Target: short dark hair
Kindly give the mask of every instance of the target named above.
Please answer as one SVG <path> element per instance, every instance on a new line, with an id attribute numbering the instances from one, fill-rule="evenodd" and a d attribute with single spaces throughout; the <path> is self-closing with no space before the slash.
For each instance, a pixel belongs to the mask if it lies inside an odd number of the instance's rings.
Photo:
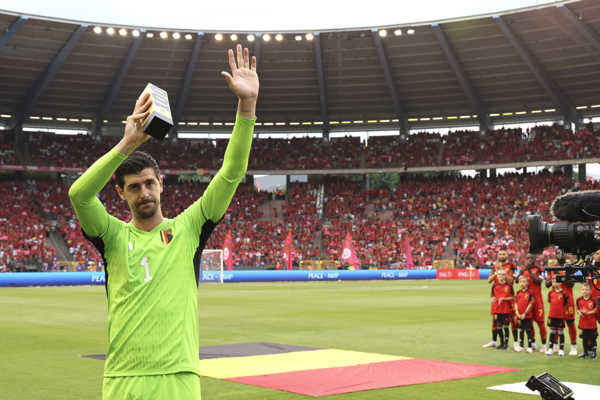
<path id="1" fill-rule="evenodd" d="M 148 153 L 141 151 L 135 151 L 129 155 L 127 159 L 119 166 L 115 172 L 115 176 L 117 184 L 123 190 L 125 175 L 136 174 L 140 173 L 143 169 L 152 168 L 158 180 L 160 177 L 160 173 L 158 165 L 155 159 Z"/>

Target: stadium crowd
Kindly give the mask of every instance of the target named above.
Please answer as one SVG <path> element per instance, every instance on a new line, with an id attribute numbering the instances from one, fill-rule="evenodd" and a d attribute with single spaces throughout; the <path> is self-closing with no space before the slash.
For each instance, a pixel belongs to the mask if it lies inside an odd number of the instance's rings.
<path id="1" fill-rule="evenodd" d="M 406 253 L 410 250 L 415 268 L 428 268 L 439 258 L 454 258 L 459 266 L 477 266 L 492 263 L 499 248 L 509 249 L 516 261 L 523 262 L 528 244 L 525 228 L 525 215 L 538 213 L 546 216 L 552 199 L 572 186 L 572 180 L 564 174 L 547 172 L 536 175 L 515 174 L 494 178 L 472 178 L 455 175 L 426 178 L 404 177 L 393 190 L 383 188 L 366 190 L 363 182 L 353 182 L 338 178 L 327 178 L 322 219 L 318 217 L 317 204 L 318 183 L 293 183 L 289 185 L 280 212 L 275 209 L 267 217 L 263 213 L 270 208 L 270 194 L 255 190 L 252 184 L 241 184 L 225 216 L 207 243 L 206 249 L 221 248 L 228 230 L 232 232 L 235 267 L 250 266 L 268 267 L 281 263 L 283 243 L 289 231 L 293 234 L 296 259 L 340 259 L 343 240 L 347 232 L 351 232 L 355 248 L 362 267 L 406 267 Z M 7 254 L 36 257 L 43 263 L 48 263 L 53 259 L 52 248 L 45 245 L 43 232 L 49 221 L 55 223 L 73 259 L 84 265 L 89 260 L 101 262 L 100 256 L 82 234 L 67 196 L 68 187 L 63 182 L 38 180 L 22 183 L 9 181 L 1 184 L 0 188 L 9 195 L 3 197 L 3 236 L 11 239 L 0 241 L 5 257 L 2 264 L 14 269 L 15 258 L 6 259 Z M 172 177 L 166 179 L 161 202 L 165 217 L 175 217 L 201 195 L 206 187 L 205 183 L 178 182 Z M 109 214 L 126 221 L 130 218 L 128 207 L 118 196 L 112 182 L 99 195 Z M 24 202 L 23 192 L 29 190 L 36 201 Z M 588 183 L 584 188 L 599 188 L 598 183 Z"/>
<path id="2" fill-rule="evenodd" d="M 589 126 L 575 133 L 558 125 L 548 126 L 542 125 L 524 131 L 520 129 L 499 129 L 482 136 L 476 131 L 456 131 L 445 135 L 421 132 L 404 137 L 398 136 L 380 136 L 370 137 L 365 145 L 356 137 L 334 138 L 328 141 L 316 138 L 270 139 L 254 139 L 249 164 L 249 170 L 322 169 L 408 167 L 506 163 L 525 161 L 569 159 L 595 157 L 593 150 L 597 145 L 600 132 Z M 97 138 L 87 135 L 65 136 L 42 133 L 29 133 L 29 143 L 22 158 L 28 164 L 39 166 L 69 167 L 86 168 L 119 140 L 115 137 L 103 137 Z M 195 140 L 181 139 L 176 141 L 148 142 L 140 149 L 155 155 L 161 168 L 177 170 L 219 169 L 227 143 L 226 139 Z M 0 164 L 20 164 L 11 143 L 0 143 Z"/>

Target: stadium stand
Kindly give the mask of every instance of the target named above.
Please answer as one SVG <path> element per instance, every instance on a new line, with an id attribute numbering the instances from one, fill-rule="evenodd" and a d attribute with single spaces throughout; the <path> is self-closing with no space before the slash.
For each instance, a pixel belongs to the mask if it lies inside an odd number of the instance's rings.
<path id="1" fill-rule="evenodd" d="M 483 137 L 476 131 L 457 131 L 443 136 L 438 133 L 421 133 L 410 135 L 406 138 L 395 136 L 371 137 L 364 146 L 357 137 L 336 138 L 326 141 L 316 138 L 270 139 L 254 139 L 249 165 L 249 170 L 324 169 L 341 169 L 440 166 L 521 162 L 528 161 L 592 158 L 597 155 L 592 151 L 598 143 L 600 131 L 590 126 L 574 133 L 558 125 L 536 127 L 526 131 L 519 129 L 498 129 Z M 29 154 L 24 154 L 24 159 L 32 160 L 30 165 L 86 168 L 117 142 L 118 138 L 103 138 L 97 140 L 88 135 L 64 136 L 45 133 L 30 134 Z M 219 168 L 228 140 L 218 139 L 214 140 L 180 140 L 176 142 L 146 143 L 141 149 L 157 156 L 161 168 L 176 170 L 215 169 Z M 17 156 L 8 144 L 0 144 L 0 159 L 4 164 L 17 163 Z"/>
<path id="2" fill-rule="evenodd" d="M 540 213 L 547 215 L 552 198 L 573 186 L 572 179 L 566 175 L 546 172 L 538 175 L 515 174 L 494 178 L 471 178 L 455 175 L 427 178 L 405 177 L 394 190 L 381 188 L 366 190 L 363 184 L 329 176 L 323 183 L 326 187 L 323 218 L 319 219 L 316 206 L 319 183 L 290 183 L 280 212 L 275 209 L 266 216 L 264 210 L 271 207 L 271 194 L 256 191 L 251 184 L 241 184 L 225 216 L 210 239 L 206 248 L 220 248 L 228 231 L 232 231 L 235 268 L 274 267 L 280 262 L 283 243 L 288 231 L 293 231 L 296 259 L 339 259 L 345 233 L 351 230 L 357 254 L 363 267 L 391 267 L 405 265 L 405 252 L 400 234 L 404 232 L 408 235 L 416 268 L 429 267 L 433 261 L 449 254 L 460 265 L 479 265 L 493 260 L 498 249 L 508 248 L 517 261 L 522 259 L 528 247 L 524 218 L 527 214 Z M 7 270 L 23 270 L 27 263 L 41 269 L 49 269 L 56 251 L 45 242 L 47 228 L 55 224 L 73 260 L 83 265 L 90 260 L 101 262 L 100 256 L 82 234 L 67 196 L 68 187 L 60 181 L 5 181 L 0 186 L 7 195 L 2 198 L 2 228 L 0 236 L 1 261 Z M 198 198 L 207 184 L 178 182 L 168 177 L 161 202 L 165 216 L 173 217 Z M 130 218 L 128 208 L 117 195 L 112 182 L 100 193 L 100 199 L 111 214 L 126 221 Z M 600 188 L 597 183 L 587 183 L 585 188 Z"/>

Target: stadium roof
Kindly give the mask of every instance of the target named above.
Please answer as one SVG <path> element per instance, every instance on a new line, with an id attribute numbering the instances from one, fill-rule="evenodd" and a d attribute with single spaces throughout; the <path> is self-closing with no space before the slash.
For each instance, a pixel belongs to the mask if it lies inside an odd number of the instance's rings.
<path id="1" fill-rule="evenodd" d="M 576 121 L 582 114 L 600 110 L 600 1 L 583 0 L 519 12 L 454 21 L 402 27 L 402 35 L 396 36 L 392 27 L 383 38 L 377 30 L 352 30 L 317 33 L 313 40 L 296 40 L 296 34 L 285 34 L 283 40 L 265 42 L 259 35 L 253 43 L 240 33 L 238 40 L 258 55 L 261 86 L 258 114 L 263 125 L 280 131 L 311 126 L 316 130 L 341 127 L 419 126 L 436 121 L 459 121 L 464 124 L 488 124 L 498 118 L 536 118 L 545 114 Z M 121 37 L 115 25 L 115 34 L 95 33 L 93 25 L 21 16 L 6 12 L 0 15 L 0 110 L 5 122 L 47 123 L 97 128 L 119 126 L 146 83 L 150 81 L 168 91 L 174 116 L 181 129 L 198 129 L 209 124 L 208 129 L 224 129 L 233 120 L 235 101 L 219 72 L 227 67 L 226 50 L 234 44 L 227 35 L 219 42 L 213 33 L 179 32 L 182 38 L 174 40 L 172 31 L 162 40 L 159 31 L 148 30 L 133 38 L 131 28 Z"/>

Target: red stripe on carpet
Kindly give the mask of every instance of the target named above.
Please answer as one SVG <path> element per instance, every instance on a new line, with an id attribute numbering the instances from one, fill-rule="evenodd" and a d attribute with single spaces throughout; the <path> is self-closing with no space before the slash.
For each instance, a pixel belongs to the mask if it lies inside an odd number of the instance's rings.
<path id="1" fill-rule="evenodd" d="M 499 373 L 517 371 L 517 369 L 482 365 L 478 365 L 421 359 L 409 359 L 407 360 L 390 361 L 345 367 L 310 370 L 264 375 L 230 378 L 226 380 L 262 387 L 281 390 L 315 397 L 366 390 L 425 383 L 453 380 Z"/>

